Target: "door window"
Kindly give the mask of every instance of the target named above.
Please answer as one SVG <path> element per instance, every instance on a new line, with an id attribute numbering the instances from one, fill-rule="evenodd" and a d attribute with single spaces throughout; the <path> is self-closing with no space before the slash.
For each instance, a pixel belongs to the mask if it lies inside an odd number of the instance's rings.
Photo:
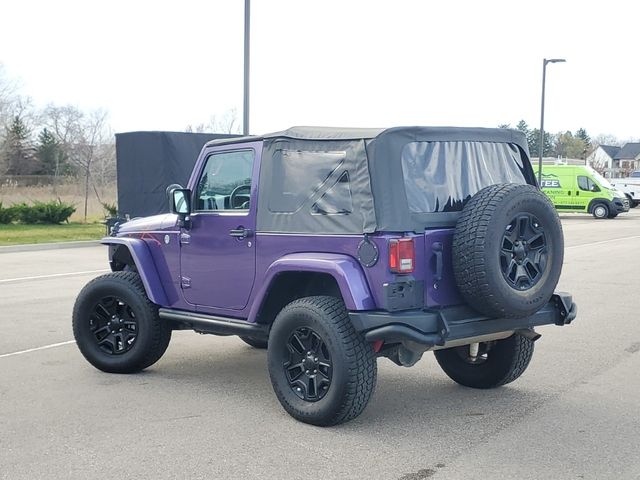
<path id="1" fill-rule="evenodd" d="M 588 191 L 592 192 L 596 192 L 600 190 L 598 186 L 588 177 L 584 176 L 578 176 L 577 181 L 578 179 L 578 186 L 580 190 Z"/>
<path id="2" fill-rule="evenodd" d="M 250 203 L 251 181 L 255 154 L 253 150 L 244 150 L 231 152 L 215 153 L 207 158 L 200 178 L 197 183 L 195 199 L 196 211 L 222 211 L 226 210 L 239 211 L 245 211 L 249 209 Z"/>

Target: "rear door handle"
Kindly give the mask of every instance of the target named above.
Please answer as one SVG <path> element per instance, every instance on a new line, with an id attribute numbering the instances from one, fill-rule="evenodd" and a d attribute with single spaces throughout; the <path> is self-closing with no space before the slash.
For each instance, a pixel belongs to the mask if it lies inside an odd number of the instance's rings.
<path id="1" fill-rule="evenodd" d="M 240 239 L 250 237 L 253 235 L 253 231 L 249 229 L 241 227 L 236 228 L 238 229 L 233 229 L 229 231 L 229 235 Z"/>

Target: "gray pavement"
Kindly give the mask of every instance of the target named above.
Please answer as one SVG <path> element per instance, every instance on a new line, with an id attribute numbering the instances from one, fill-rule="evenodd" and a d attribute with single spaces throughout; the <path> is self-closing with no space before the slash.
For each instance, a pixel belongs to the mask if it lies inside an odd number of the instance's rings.
<path id="1" fill-rule="evenodd" d="M 176 332 L 166 355 L 145 373 L 130 376 L 102 374 L 85 362 L 71 341 L 70 314 L 75 296 L 86 282 L 107 267 L 105 247 L 9 253 L 0 256 L 0 479 L 90 479 L 94 478 L 211 479 L 376 479 L 477 478 L 640 479 L 640 210 L 610 221 L 596 221 L 587 216 L 569 215 L 562 216 L 567 246 L 560 288 L 572 292 L 579 305 L 579 317 L 571 327 L 544 327 L 530 368 L 517 382 L 498 390 L 480 391 L 459 387 L 442 374 L 430 353 L 414 368 L 403 369 L 380 359 L 378 388 L 366 411 L 354 422 L 326 430 L 295 422 L 280 408 L 269 383 L 264 352 L 252 349 L 234 337 L 200 336 L 191 332 Z M 51 348 L 10 355 L 5 354 L 61 343 Z"/>

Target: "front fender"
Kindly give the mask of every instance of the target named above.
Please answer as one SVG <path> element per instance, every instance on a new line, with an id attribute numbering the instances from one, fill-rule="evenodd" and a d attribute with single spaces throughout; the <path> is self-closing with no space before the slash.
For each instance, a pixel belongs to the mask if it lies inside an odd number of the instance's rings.
<path id="1" fill-rule="evenodd" d="M 304 272 L 304 271 L 329 274 L 335 279 L 339 288 L 347 310 L 353 311 L 364 310 L 371 310 L 376 308 L 374 300 L 360 265 L 355 259 L 346 255 L 319 253 L 297 253 L 281 257 L 270 265 L 265 274 L 265 278 L 261 288 L 257 294 L 250 312 L 248 320 L 254 322 L 269 288 L 276 276 L 284 272 Z"/>
<path id="2" fill-rule="evenodd" d="M 114 237 L 107 237 L 101 240 L 101 243 L 107 245 L 121 245 L 127 248 L 135 264 L 149 299 L 154 303 L 161 306 L 168 306 L 167 296 L 159 276 L 156 266 L 149 249 L 145 242 L 141 239 L 136 238 Z"/>

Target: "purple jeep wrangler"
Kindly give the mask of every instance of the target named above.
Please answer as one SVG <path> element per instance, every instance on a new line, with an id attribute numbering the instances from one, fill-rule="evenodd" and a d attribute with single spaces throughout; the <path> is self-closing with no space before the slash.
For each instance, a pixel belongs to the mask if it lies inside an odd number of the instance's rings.
<path id="1" fill-rule="evenodd" d="M 80 351 L 92 365 L 105 372 L 134 373 L 153 365 L 165 352 L 173 330 L 186 329 L 214 335 L 237 335 L 252 347 L 267 348 L 268 368 L 275 393 L 286 411 L 300 421 L 322 426 L 335 425 L 357 417 L 367 405 L 376 385 L 377 357 L 386 357 L 401 366 L 412 366 L 430 349 L 446 374 L 457 383 L 474 388 L 494 388 L 516 380 L 528 366 L 538 334 L 533 327 L 550 324 L 566 325 L 576 317 L 576 307 L 569 294 L 554 293 L 563 263 L 563 235 L 557 213 L 545 195 L 538 191 L 524 135 L 516 131 L 499 129 L 405 127 L 388 129 L 295 128 L 271 135 L 215 140 L 204 146 L 186 189 L 176 185 L 168 187 L 170 214 L 132 220 L 116 227 L 103 243 L 109 246 L 111 273 L 92 280 L 80 293 L 73 312 L 73 331 Z"/>

